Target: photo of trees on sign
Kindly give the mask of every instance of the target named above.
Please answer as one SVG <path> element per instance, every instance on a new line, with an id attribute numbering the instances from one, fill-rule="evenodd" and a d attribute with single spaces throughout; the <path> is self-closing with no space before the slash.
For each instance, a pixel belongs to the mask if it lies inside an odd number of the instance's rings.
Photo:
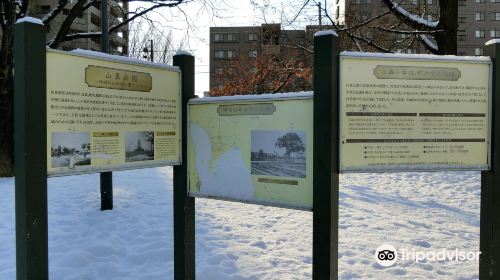
<path id="1" fill-rule="evenodd" d="M 75 166 L 86 166 L 91 164 L 90 149 L 90 132 L 51 132 L 51 167 L 53 168 L 64 167 L 75 168 Z"/>
<path id="2" fill-rule="evenodd" d="M 138 132 L 125 132 L 125 161 L 128 162 L 143 161 L 150 160 L 154 160 L 154 131 L 142 131 Z"/>
<path id="3" fill-rule="evenodd" d="M 251 132 L 251 174 L 259 175 L 289 177 L 306 178 L 306 131 L 281 131 L 255 130 Z"/>

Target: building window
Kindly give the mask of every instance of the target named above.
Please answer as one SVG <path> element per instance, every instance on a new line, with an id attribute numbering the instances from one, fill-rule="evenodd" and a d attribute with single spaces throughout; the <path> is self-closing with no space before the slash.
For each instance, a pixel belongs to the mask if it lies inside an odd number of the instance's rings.
<path id="1" fill-rule="evenodd" d="M 223 75 L 224 73 L 224 68 L 222 67 L 215 67 L 214 70 L 214 74 L 217 75 Z"/>
<path id="2" fill-rule="evenodd" d="M 117 36 L 121 38 L 123 38 L 123 32 L 117 32 Z"/>
<path id="3" fill-rule="evenodd" d="M 475 37 L 478 38 L 484 38 L 485 36 L 485 31 L 483 30 L 476 30 L 475 33 Z"/>
<path id="4" fill-rule="evenodd" d="M 215 33 L 214 36 L 214 41 L 219 42 L 224 40 L 224 38 L 223 34 L 217 33 Z"/>
<path id="5" fill-rule="evenodd" d="M 500 30 L 491 30 L 490 33 L 490 37 L 493 38 L 500 38 Z"/>
<path id="6" fill-rule="evenodd" d="M 236 71 L 235 72 L 235 68 L 231 67 L 228 67 L 227 70 L 227 74 L 232 75 L 234 75 Z"/>
<path id="7" fill-rule="evenodd" d="M 466 23 L 466 17 L 458 17 L 458 23 Z"/>
<path id="8" fill-rule="evenodd" d="M 237 57 L 237 52 L 234 50 L 231 50 L 227 51 L 227 58 L 229 59 L 233 59 Z"/>
<path id="9" fill-rule="evenodd" d="M 480 56 L 483 55 L 483 49 L 481 48 L 475 48 L 475 54 L 476 56 Z"/>
<path id="10" fill-rule="evenodd" d="M 457 40 L 460 41 L 466 41 L 466 35 L 465 30 L 457 30 Z"/>
<path id="11" fill-rule="evenodd" d="M 256 58 L 257 56 L 257 50 L 250 50 L 248 54 L 249 57 L 252 58 Z"/>
<path id="12" fill-rule="evenodd" d="M 491 0 L 491 3 L 500 3 L 500 0 Z"/>
<path id="13" fill-rule="evenodd" d="M 500 12 L 494 12 L 492 15 L 492 20 L 496 21 L 500 21 Z"/>
<path id="14" fill-rule="evenodd" d="M 255 67 L 251 67 L 250 70 L 251 73 L 257 73 L 257 68 Z"/>
<path id="15" fill-rule="evenodd" d="M 434 4 L 433 3 L 433 0 L 427 0 L 427 4 L 430 5 Z"/>
<path id="16" fill-rule="evenodd" d="M 228 33 L 227 36 L 227 40 L 230 41 L 237 41 L 237 33 Z"/>
<path id="17" fill-rule="evenodd" d="M 120 54 L 123 53 L 123 47 L 122 46 L 118 46 L 117 49 L 117 50 Z"/>
<path id="18" fill-rule="evenodd" d="M 483 12 L 475 12 L 475 17 L 476 21 L 484 21 L 485 19 L 485 13 Z"/>
<path id="19" fill-rule="evenodd" d="M 249 33 L 248 36 L 248 40 L 251 41 L 257 41 L 257 34 L 255 33 Z"/>
<path id="20" fill-rule="evenodd" d="M 223 59 L 224 57 L 224 51 L 215 51 L 214 53 L 214 57 L 217 59 Z"/>
<path id="21" fill-rule="evenodd" d="M 413 5 L 418 5 L 418 0 L 413 0 L 411 1 Z"/>
<path id="22" fill-rule="evenodd" d="M 485 0 L 475 0 L 476 3 L 485 3 Z"/>
<path id="23" fill-rule="evenodd" d="M 458 6 L 466 6 L 466 0 L 459 0 L 458 2 Z"/>

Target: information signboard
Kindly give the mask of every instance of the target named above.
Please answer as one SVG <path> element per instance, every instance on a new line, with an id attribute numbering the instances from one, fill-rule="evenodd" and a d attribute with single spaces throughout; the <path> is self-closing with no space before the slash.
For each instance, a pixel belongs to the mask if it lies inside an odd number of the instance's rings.
<path id="1" fill-rule="evenodd" d="M 297 94 L 281 94 L 253 96 L 220 97 L 195 99 L 190 102 L 188 110 L 189 117 L 188 146 L 189 194 L 193 196 L 209 197 L 302 209 L 312 209 L 313 98 L 311 93 L 301 93 Z"/>
<path id="2" fill-rule="evenodd" d="M 66 52 L 47 50 L 47 153 L 48 175 L 53 176 L 120 170 L 147 167 L 180 164 L 180 72 L 178 68 L 92 52 Z"/>
<path id="3" fill-rule="evenodd" d="M 352 53 L 341 53 L 340 64 L 340 166 L 341 172 L 383 171 L 484 170 L 489 169 L 491 70 L 490 58 L 468 58 L 441 56 L 395 55 Z"/>

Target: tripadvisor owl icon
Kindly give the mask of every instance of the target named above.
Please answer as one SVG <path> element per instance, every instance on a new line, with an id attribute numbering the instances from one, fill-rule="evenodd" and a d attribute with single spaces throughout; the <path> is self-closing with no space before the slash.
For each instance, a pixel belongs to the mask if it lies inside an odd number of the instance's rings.
<path id="1" fill-rule="evenodd" d="M 385 267 L 389 267 L 393 265 L 397 262 L 398 257 L 396 248 L 391 245 L 387 244 L 382 244 L 376 249 L 375 254 L 375 259 L 378 264 Z"/>

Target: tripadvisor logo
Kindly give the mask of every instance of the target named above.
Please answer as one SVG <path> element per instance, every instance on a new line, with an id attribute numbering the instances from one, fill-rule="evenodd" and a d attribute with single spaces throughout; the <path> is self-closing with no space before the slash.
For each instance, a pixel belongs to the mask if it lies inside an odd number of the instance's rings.
<path id="1" fill-rule="evenodd" d="M 375 252 L 375 259 L 378 264 L 384 267 L 389 267 L 395 264 L 398 260 L 405 261 L 413 261 L 417 263 L 429 261 L 478 261 L 480 256 L 481 252 L 460 250 L 456 248 L 452 250 L 442 249 L 436 251 L 432 250 L 423 251 L 402 249 L 397 250 L 394 246 L 387 244 L 383 244 L 378 247 Z"/>
<path id="2" fill-rule="evenodd" d="M 382 266 L 387 267 L 391 266 L 395 264 L 398 258 L 398 256 L 396 248 L 391 245 L 386 244 L 382 244 L 376 249 L 375 254 L 375 259 L 378 264 Z"/>

